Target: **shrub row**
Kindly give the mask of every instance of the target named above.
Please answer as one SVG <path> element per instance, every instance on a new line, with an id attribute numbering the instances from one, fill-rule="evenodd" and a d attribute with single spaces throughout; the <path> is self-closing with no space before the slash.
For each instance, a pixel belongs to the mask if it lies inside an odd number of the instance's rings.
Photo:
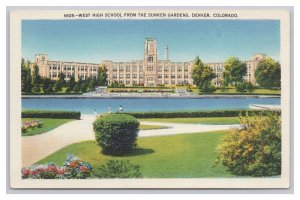
<path id="1" fill-rule="evenodd" d="M 274 96 L 281 96 L 280 94 L 276 94 L 262 93 L 254 93 L 244 92 L 240 92 L 230 93 L 225 92 L 221 93 L 212 93 L 208 95 L 221 95 L 227 96 L 226 95 L 230 96 L 245 95 L 250 95 L 257 96 L 261 95 Z M 206 95 L 208 94 L 203 93 L 199 93 L 199 95 Z"/>
<path id="2" fill-rule="evenodd" d="M 234 117 L 242 115 L 242 116 L 249 115 L 266 115 L 266 111 L 254 110 L 222 110 L 218 111 L 202 111 L 182 112 L 134 112 L 126 113 L 133 116 L 137 118 L 176 118 L 181 117 L 179 118 L 199 117 Z M 274 111 L 279 114 L 280 114 L 280 111 Z"/>
<path id="3" fill-rule="evenodd" d="M 28 110 L 26 111 L 22 111 L 22 118 L 46 118 L 63 119 L 80 119 L 81 114 L 80 112 L 72 111 L 55 111 L 37 110 Z"/>
<path id="4" fill-rule="evenodd" d="M 66 93 L 68 92 L 64 93 L 55 92 L 51 93 L 26 93 L 22 92 L 22 95 L 41 95 L 39 96 L 46 95 L 81 95 L 84 93 L 80 92 L 74 93 L 76 92 L 72 93 Z"/>

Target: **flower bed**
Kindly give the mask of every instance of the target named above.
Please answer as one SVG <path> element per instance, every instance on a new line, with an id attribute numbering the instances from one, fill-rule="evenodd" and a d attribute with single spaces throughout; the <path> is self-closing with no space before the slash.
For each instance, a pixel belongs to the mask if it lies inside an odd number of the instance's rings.
<path id="1" fill-rule="evenodd" d="M 21 170 L 23 180 L 24 179 L 84 179 L 90 177 L 92 168 L 91 164 L 87 162 L 83 161 L 78 158 L 73 156 L 74 155 L 69 155 L 66 161 L 62 167 L 58 167 L 53 163 L 49 163 L 38 165 L 33 165 L 27 168 L 22 168 Z"/>
<path id="2" fill-rule="evenodd" d="M 44 123 L 42 121 L 36 120 L 31 120 L 33 121 L 23 122 L 22 124 L 22 128 L 21 126 L 22 133 L 24 133 L 28 131 L 29 129 L 42 128 Z"/>

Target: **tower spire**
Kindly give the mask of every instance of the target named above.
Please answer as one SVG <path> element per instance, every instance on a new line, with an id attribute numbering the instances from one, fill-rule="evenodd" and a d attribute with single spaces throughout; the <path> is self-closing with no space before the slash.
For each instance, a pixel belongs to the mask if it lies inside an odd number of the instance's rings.
<path id="1" fill-rule="evenodd" d="M 168 43 L 165 47 L 165 60 L 169 60 L 169 52 Z"/>

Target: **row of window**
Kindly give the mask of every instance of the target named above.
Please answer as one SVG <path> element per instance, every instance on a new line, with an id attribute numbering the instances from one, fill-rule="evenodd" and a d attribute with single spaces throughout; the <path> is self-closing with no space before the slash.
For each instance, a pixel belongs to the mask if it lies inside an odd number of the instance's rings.
<path id="1" fill-rule="evenodd" d="M 169 79 L 167 78 L 171 77 L 171 79 L 175 79 L 176 77 L 175 73 L 174 75 L 173 73 L 170 77 L 168 74 L 165 74 L 164 77 L 165 79 Z M 182 79 L 180 78 L 184 77 L 184 79 L 188 79 L 188 75 L 186 74 L 185 73 L 183 77 L 182 74 L 178 74 L 177 77 L 178 79 Z M 158 79 L 162 79 L 163 76 L 160 74 L 158 75 Z"/>
<path id="2" fill-rule="evenodd" d="M 185 79 L 187 79 L 190 77 L 186 74 L 184 74 L 184 76 L 181 75 L 183 74 L 178 74 L 177 77 L 179 79 L 183 78 L 182 77 Z M 171 77 L 171 79 L 175 79 L 176 77 L 175 73 L 174 75 L 173 73 L 170 77 L 168 74 L 165 74 L 164 77 L 165 79 L 169 79 L 167 78 Z M 131 78 L 131 74 L 127 74 L 125 75 L 126 79 L 130 79 Z M 113 74 L 112 77 L 113 79 L 117 79 L 118 75 L 117 77 L 117 74 Z M 124 77 L 124 75 L 123 74 L 119 74 L 119 79 L 123 79 Z M 137 74 L 132 74 L 132 78 L 135 79 L 137 78 Z M 158 79 L 162 79 L 163 76 L 160 73 L 158 76 Z M 139 78 L 143 78 L 143 74 L 139 74 Z"/>
<path id="3" fill-rule="evenodd" d="M 158 81 L 157 84 L 167 84 L 165 85 L 172 84 L 172 85 L 179 84 L 186 84 L 190 83 L 186 80 L 178 80 L 177 82 L 174 80 L 170 81 L 166 80 L 164 81 Z M 130 81 L 128 80 L 119 80 L 118 82 L 121 84 L 127 84 L 125 85 L 134 84 L 140 83 L 138 84 L 142 84 L 145 82 L 140 81 L 138 82 L 135 80 Z"/>
<path id="4" fill-rule="evenodd" d="M 125 78 L 126 76 L 126 79 L 130 79 L 131 75 L 131 74 L 126 74 Z M 112 77 L 113 79 L 117 79 L 117 74 L 113 74 Z M 137 74 L 132 74 L 132 79 L 133 77 L 134 79 L 137 78 Z M 120 79 L 123 79 L 124 77 L 123 73 L 122 75 L 121 73 L 119 76 Z M 139 78 L 143 78 L 143 74 L 139 74 Z"/>
<path id="5" fill-rule="evenodd" d="M 135 72 L 137 71 L 137 66 L 125 66 L 125 71 L 128 72 L 132 71 Z M 124 66 L 113 66 L 113 68 L 112 68 L 114 72 L 118 71 L 118 68 L 120 72 L 123 72 L 124 70 Z M 143 71 L 143 66 L 139 66 L 139 71 Z"/>
<path id="6" fill-rule="evenodd" d="M 63 66 L 62 68 L 64 71 L 69 70 L 75 71 L 73 70 L 77 68 L 75 66 L 67 65 L 68 66 Z M 61 69 L 60 65 L 56 66 L 57 65 L 49 65 L 49 69 L 52 70 L 59 70 Z M 88 67 L 84 66 L 79 66 L 78 65 L 77 70 L 83 71 L 87 71 Z M 90 71 L 97 71 L 97 67 L 90 67 Z"/>

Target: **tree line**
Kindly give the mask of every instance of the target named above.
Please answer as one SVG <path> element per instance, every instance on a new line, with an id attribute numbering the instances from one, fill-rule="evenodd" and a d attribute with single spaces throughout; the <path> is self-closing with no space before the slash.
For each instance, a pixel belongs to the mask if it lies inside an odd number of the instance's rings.
<path id="1" fill-rule="evenodd" d="M 65 74 L 61 73 L 58 74 L 58 80 L 52 80 L 46 77 L 41 77 L 39 74 L 39 69 L 38 65 L 34 65 L 32 71 L 30 68 L 31 63 L 29 61 L 25 61 L 22 57 L 21 64 L 21 85 L 22 93 L 44 93 L 48 94 L 61 92 L 66 87 L 65 93 L 83 93 L 95 90 L 95 86 L 103 86 L 107 85 L 107 69 L 103 66 L 99 68 L 96 77 L 87 77 L 85 80 L 79 77 L 76 83 L 74 75 L 70 77 L 68 81 L 65 80 L 66 77 Z"/>
<path id="2" fill-rule="evenodd" d="M 230 86 L 234 86 L 237 92 L 247 92 L 251 93 L 255 90 L 256 86 L 249 82 L 243 79 L 247 72 L 247 67 L 246 63 L 241 61 L 237 58 L 233 57 L 229 57 L 226 61 L 224 65 L 224 69 L 221 80 L 221 84 L 220 89 L 225 90 Z M 281 86 L 281 68 L 280 63 L 271 58 L 267 57 L 259 62 L 255 71 L 255 78 L 258 85 L 263 88 L 269 89 L 280 88 Z M 217 88 L 212 84 L 212 80 L 217 77 L 214 70 L 202 62 L 198 56 L 194 62 L 194 64 L 192 72 L 192 76 L 194 83 L 198 88 L 200 93 L 210 93 L 214 92 Z"/>

